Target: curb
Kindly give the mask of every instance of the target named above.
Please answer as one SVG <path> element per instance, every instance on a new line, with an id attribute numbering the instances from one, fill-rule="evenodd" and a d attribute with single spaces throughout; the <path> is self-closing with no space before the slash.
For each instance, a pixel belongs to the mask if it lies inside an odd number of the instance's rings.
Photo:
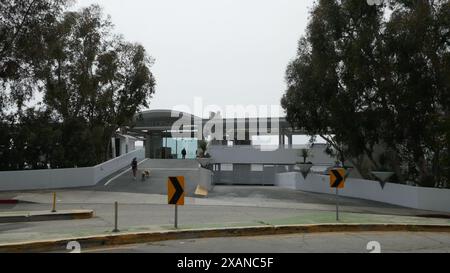
<path id="1" fill-rule="evenodd" d="M 84 248 L 103 247 L 108 246 L 138 244 L 162 241 L 186 239 L 197 239 L 206 238 L 229 237 L 254 236 L 275 235 L 281 235 L 303 233 L 349 232 L 379 232 L 383 231 L 388 232 L 450 232 L 450 225 L 421 225 L 399 224 L 323 224 L 319 225 L 295 225 L 273 226 L 262 226 L 230 228 L 185 230 L 171 231 L 140 232 L 136 233 L 122 233 L 110 235 L 101 235 L 50 240 L 44 241 L 33 241 L 18 243 L 4 244 L 0 244 L 0 253 L 13 252 L 37 252 L 66 251 L 67 244 L 72 241 L 77 241 Z"/>
<path id="2" fill-rule="evenodd" d="M 92 218 L 94 214 L 94 210 L 78 210 L 74 211 L 62 211 L 53 213 L 49 212 L 36 212 L 19 214 L 1 215 L 0 213 L 0 223 L 9 223 L 32 222 L 50 221 L 65 220 L 75 220 L 88 219 Z"/>

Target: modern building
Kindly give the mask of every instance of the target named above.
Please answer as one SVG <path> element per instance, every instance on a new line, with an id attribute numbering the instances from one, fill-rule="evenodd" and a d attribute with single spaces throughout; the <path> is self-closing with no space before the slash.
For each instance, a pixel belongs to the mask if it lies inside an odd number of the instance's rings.
<path id="1" fill-rule="evenodd" d="M 154 110 L 141 113 L 136 118 L 134 127 L 128 130 L 127 134 L 144 140 L 144 145 L 146 149 L 146 157 L 152 159 L 181 159 L 181 151 L 186 148 L 188 160 L 197 158 L 200 140 L 208 140 L 207 159 L 209 167 L 214 171 L 214 184 L 244 184 L 273 185 L 275 174 L 282 172 L 289 172 L 296 169 L 296 163 L 303 160 L 299 152 L 306 146 L 294 145 L 293 139 L 297 135 L 306 135 L 303 131 L 292 127 L 284 118 L 243 118 L 225 119 L 213 114 L 208 120 L 187 113 L 165 110 Z M 319 144 L 309 147 L 311 156 L 307 159 L 316 165 L 326 167 L 334 164 L 334 160 L 325 153 L 325 146 Z M 276 137 L 279 142 L 275 145 L 261 145 L 261 138 L 272 138 Z"/>
<path id="2" fill-rule="evenodd" d="M 114 137 L 112 139 L 112 158 L 116 158 L 129 153 L 129 152 L 137 150 L 136 149 L 136 143 L 139 139 L 133 136 L 128 135 L 124 134 L 116 133 Z"/>

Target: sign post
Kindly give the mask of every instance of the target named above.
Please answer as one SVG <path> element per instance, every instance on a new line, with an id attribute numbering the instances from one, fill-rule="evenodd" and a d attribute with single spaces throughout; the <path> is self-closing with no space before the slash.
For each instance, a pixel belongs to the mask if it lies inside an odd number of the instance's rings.
<path id="1" fill-rule="evenodd" d="M 178 206 L 183 206 L 185 202 L 184 200 L 185 196 L 185 191 L 184 193 L 185 185 L 185 181 L 184 177 L 181 176 L 177 177 L 169 177 L 168 182 L 168 204 L 171 205 L 175 205 L 174 226 L 176 230 L 178 227 Z"/>
<path id="2" fill-rule="evenodd" d="M 338 168 L 336 169 L 332 169 L 330 172 L 330 187 L 336 189 L 336 221 L 339 221 L 339 189 L 341 189 L 345 188 L 345 180 L 346 170 L 342 168 Z"/>
<path id="3" fill-rule="evenodd" d="M 175 229 L 178 229 L 178 205 L 175 205 L 175 212 L 174 225 Z"/>
<path id="4" fill-rule="evenodd" d="M 340 189 L 336 188 L 336 221 L 339 221 L 339 190 Z"/>

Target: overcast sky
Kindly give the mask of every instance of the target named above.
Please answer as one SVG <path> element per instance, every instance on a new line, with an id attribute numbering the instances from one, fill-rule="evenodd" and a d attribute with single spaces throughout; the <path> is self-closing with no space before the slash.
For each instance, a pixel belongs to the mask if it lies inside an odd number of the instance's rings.
<path id="1" fill-rule="evenodd" d="M 194 97 L 202 98 L 204 105 L 217 105 L 224 109 L 228 105 L 278 105 L 286 87 L 284 76 L 289 61 L 295 57 L 298 39 L 304 34 L 313 0 L 78 0 L 77 8 L 96 3 L 103 7 L 106 14 L 111 15 L 117 33 L 123 34 L 126 40 L 143 44 L 149 53 L 156 61 L 152 69 L 157 81 L 156 93 L 149 109 L 172 109 L 177 105 L 188 105 L 193 111 Z"/>

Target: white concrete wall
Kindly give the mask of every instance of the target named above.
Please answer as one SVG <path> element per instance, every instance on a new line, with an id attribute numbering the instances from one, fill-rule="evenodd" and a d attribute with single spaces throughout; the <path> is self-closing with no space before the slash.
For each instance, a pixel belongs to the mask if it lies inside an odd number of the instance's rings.
<path id="1" fill-rule="evenodd" d="M 134 140 L 130 140 L 129 145 L 129 150 L 130 152 L 136 150 L 136 140 L 132 139 Z"/>
<path id="2" fill-rule="evenodd" d="M 132 137 L 120 135 L 119 136 L 112 138 L 112 149 L 114 157 L 116 153 L 116 151 L 117 153 L 115 143 L 116 138 L 120 139 L 120 143 L 119 150 L 120 155 L 125 155 L 127 152 L 127 145 L 128 147 L 128 152 L 134 152 L 132 151 L 136 150 L 136 142 L 137 140 L 133 137 Z"/>
<path id="3" fill-rule="evenodd" d="M 127 145 L 129 150 L 128 138 L 126 138 L 120 137 L 120 155 L 125 155 L 127 151 L 126 150 L 126 146 L 127 148 Z"/>
<path id="4" fill-rule="evenodd" d="M 145 158 L 145 149 L 138 149 L 109 161 L 99 165 L 93 167 L 94 171 L 94 185 L 100 181 L 115 172 L 127 166 L 131 166 L 131 161 L 136 157 L 140 161 Z"/>
<path id="5" fill-rule="evenodd" d="M 104 178 L 125 167 L 131 164 L 131 160 L 135 157 L 142 160 L 145 156 L 145 150 L 141 149 L 125 155 L 99 165 L 93 167 L 64 169 L 40 170 L 20 171 L 0 172 L 0 191 L 36 190 L 41 189 L 72 188 L 77 187 L 94 186 Z"/>
<path id="6" fill-rule="evenodd" d="M 297 172 L 291 172 L 289 173 L 284 173 L 276 174 L 275 179 L 275 185 L 279 187 L 284 188 L 296 190 L 298 189 L 297 186 L 297 181 L 301 179 L 296 177 L 299 175 L 301 176 L 301 174 Z"/>
<path id="7" fill-rule="evenodd" d="M 432 210 L 450 212 L 450 190 L 446 189 L 440 189 L 422 188 L 418 188 L 418 202 L 419 206 Z M 446 207 L 441 209 L 444 205 Z"/>
<path id="8" fill-rule="evenodd" d="M 66 169 L 44 170 L 17 171 L 9 172 L 0 172 L 0 191 L 30 190 L 39 189 L 43 189 L 62 188 L 71 187 L 76 184 L 78 187 L 89 186 L 93 184 L 94 170 L 93 168 L 79 168 L 75 169 Z"/>
<path id="9" fill-rule="evenodd" d="M 343 196 L 363 199 L 375 201 L 417 209 L 444 212 L 450 212 L 450 189 L 444 189 L 423 188 L 390 183 L 387 183 L 383 191 L 379 182 L 359 179 L 347 179 L 345 189 L 340 189 L 339 194 Z M 329 181 L 329 176 L 310 174 L 305 181 L 300 173 L 285 173 L 276 175 L 276 186 L 310 192 L 330 194 L 335 194 L 335 189 L 330 188 Z"/>
<path id="10" fill-rule="evenodd" d="M 186 185 L 186 191 L 190 194 L 194 193 L 198 185 L 200 185 L 204 187 L 210 191 L 212 188 L 212 179 L 213 173 L 209 170 L 202 168 L 197 160 L 156 159 L 147 159 L 140 168 L 140 170 L 146 169 L 150 170 L 151 174 L 150 180 L 154 183 L 166 183 L 168 177 L 173 176 L 184 176 Z"/>
<path id="11" fill-rule="evenodd" d="M 210 191 L 212 190 L 212 186 L 213 174 L 214 173 L 209 170 L 202 168 L 200 168 L 199 171 L 199 185 L 203 186 L 204 187 Z"/>
<path id="12" fill-rule="evenodd" d="M 208 149 L 208 153 L 212 156 L 213 163 L 233 164 L 270 164 L 277 165 L 294 164 L 304 159 L 299 154 L 301 149 L 290 149 L 282 148 L 271 151 L 264 151 L 257 147 L 243 145 L 230 147 L 217 145 L 211 145 Z M 313 148 L 311 152 L 312 156 L 307 159 L 317 165 L 320 164 L 327 164 L 334 165 L 334 160 L 324 152 L 324 147 L 318 145 L 317 148 Z"/>

